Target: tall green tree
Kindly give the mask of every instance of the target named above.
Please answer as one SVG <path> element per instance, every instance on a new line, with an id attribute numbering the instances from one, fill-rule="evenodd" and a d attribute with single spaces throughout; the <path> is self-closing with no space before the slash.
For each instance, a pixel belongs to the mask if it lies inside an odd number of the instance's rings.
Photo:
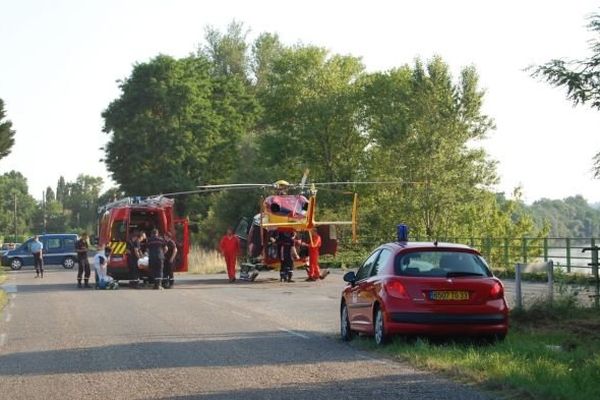
<path id="1" fill-rule="evenodd" d="M 93 231 L 96 224 L 98 203 L 98 200 L 103 183 L 103 178 L 91 176 L 83 174 L 80 174 L 74 182 L 67 183 L 67 192 L 62 204 L 63 208 L 70 211 L 71 217 L 71 225 L 79 230 Z"/>
<path id="2" fill-rule="evenodd" d="M 567 99 L 572 101 L 576 105 L 583 104 L 587 104 L 596 109 L 600 109 L 600 14 L 594 14 L 589 18 L 588 28 L 594 36 L 589 42 L 590 44 L 591 55 L 587 58 L 579 60 L 574 60 L 554 59 L 542 65 L 533 68 L 532 76 L 540 78 L 544 80 L 553 86 L 558 87 L 562 87 L 567 89 Z M 594 167 L 594 177 L 600 179 L 600 152 L 593 157 Z"/>
<path id="3" fill-rule="evenodd" d="M 209 59 L 216 73 L 222 75 L 233 75 L 246 81 L 250 70 L 248 54 L 248 45 L 247 40 L 248 30 L 244 27 L 243 23 L 232 21 L 228 26 L 226 32 L 223 33 L 212 27 L 206 27 L 205 39 L 206 43 L 199 51 L 199 55 Z"/>
<path id="4" fill-rule="evenodd" d="M 20 173 L 15 171 L 11 171 L 4 174 L 0 175 L 0 231 L 7 237 L 12 237 L 15 233 L 18 235 L 25 235 L 30 233 L 33 217 L 37 209 L 37 204 L 35 200 L 28 192 L 28 186 L 26 178 Z"/>
<path id="5" fill-rule="evenodd" d="M 495 164 L 487 159 L 485 152 L 473 145 L 493 128 L 493 121 L 480 111 L 484 93 L 478 86 L 478 77 L 474 68 L 466 68 L 462 70 L 460 79 L 455 84 L 446 64 L 438 57 L 425 64 L 418 60 L 412 68 L 407 66 L 384 73 L 376 73 L 366 77 L 362 82 L 364 105 L 363 120 L 370 139 L 369 152 L 371 178 L 385 180 L 401 180 L 407 183 L 381 188 L 376 197 L 366 199 L 366 205 L 370 207 L 372 215 L 369 219 L 372 225 L 384 226 L 382 219 L 409 222 L 420 236 L 433 238 L 453 234 L 464 227 L 465 216 L 496 181 Z"/>
<path id="6" fill-rule="evenodd" d="M 15 132 L 12 128 L 12 122 L 6 118 L 6 113 L 4 109 L 4 103 L 2 99 L 0 99 L 0 160 L 10 154 L 11 149 L 14 144 L 14 138 Z"/>
<path id="7" fill-rule="evenodd" d="M 258 105 L 241 80 L 234 76 L 214 75 L 210 60 L 201 56 L 192 56 L 180 59 L 164 56 L 159 56 L 146 63 L 137 64 L 130 76 L 120 84 L 121 95 L 109 105 L 102 115 L 105 122 L 104 131 L 111 135 L 105 151 L 105 162 L 114 179 L 126 194 L 143 195 L 193 189 L 199 184 L 227 181 L 237 166 L 240 139 L 255 122 Z"/>
<path id="8" fill-rule="evenodd" d="M 360 130 L 357 119 L 360 107 L 357 89 L 354 83 L 365 68 L 357 57 L 330 55 L 326 49 L 312 46 L 298 46 L 282 50 L 272 61 L 264 87 L 259 92 L 259 98 L 264 109 L 262 122 L 263 128 L 260 138 L 264 162 L 280 177 L 300 177 L 305 168 L 310 168 L 312 180 L 353 180 L 362 169 L 364 150 L 367 142 Z"/>
<path id="9" fill-rule="evenodd" d="M 66 182 L 63 176 L 60 176 L 60 177 L 57 183 L 56 195 L 56 199 L 57 201 L 62 203 L 64 200 L 67 194 L 67 189 Z"/>

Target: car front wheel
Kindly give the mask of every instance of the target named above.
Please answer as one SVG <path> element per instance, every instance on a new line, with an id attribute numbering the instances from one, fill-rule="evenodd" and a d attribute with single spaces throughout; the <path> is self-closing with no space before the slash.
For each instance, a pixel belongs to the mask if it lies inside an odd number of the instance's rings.
<path id="1" fill-rule="evenodd" d="M 355 333 L 351 329 L 349 318 L 347 305 L 344 303 L 341 310 L 340 317 L 340 331 L 341 337 L 343 341 L 349 341 L 353 339 Z"/>
<path id="2" fill-rule="evenodd" d="M 63 261 L 63 263 L 62 264 L 65 269 L 71 269 L 74 267 L 75 263 L 75 262 L 74 258 L 70 257 L 66 257 Z"/>
<path id="3" fill-rule="evenodd" d="M 22 261 L 18 258 L 13 258 L 10 263 L 10 266 L 12 270 L 19 270 L 21 269 L 23 264 Z"/>
<path id="4" fill-rule="evenodd" d="M 389 339 L 385 332 L 385 328 L 384 315 L 382 310 L 378 307 L 376 310 L 375 314 L 374 331 L 374 335 L 375 343 L 380 346 L 386 344 Z"/>

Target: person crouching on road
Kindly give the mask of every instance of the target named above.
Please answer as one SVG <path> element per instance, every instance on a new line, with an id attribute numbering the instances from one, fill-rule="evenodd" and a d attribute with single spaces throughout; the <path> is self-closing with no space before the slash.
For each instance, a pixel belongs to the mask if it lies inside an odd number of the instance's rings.
<path id="1" fill-rule="evenodd" d="M 84 284 L 85 288 L 90 288 L 89 282 L 90 274 L 91 274 L 89 260 L 88 262 L 89 240 L 88 236 L 85 231 L 76 243 L 76 248 L 78 264 L 77 284 L 78 288 L 82 288 L 82 275 L 84 278 Z"/>
<path id="2" fill-rule="evenodd" d="M 118 289 L 118 284 L 112 277 L 107 274 L 107 269 L 108 263 L 112 249 L 108 246 L 106 246 L 103 253 L 96 254 L 93 260 L 94 264 L 96 287 L 99 289 Z"/>
<path id="3" fill-rule="evenodd" d="M 226 233 L 222 238 L 219 245 L 219 248 L 224 258 L 225 258 L 227 271 L 230 283 L 235 282 L 236 278 L 235 276 L 235 272 L 237 257 L 240 247 L 239 243 L 239 239 L 233 234 L 233 229 L 229 227 Z"/>
<path id="4" fill-rule="evenodd" d="M 177 246 L 170 233 L 166 231 L 165 235 L 165 239 L 167 250 L 165 255 L 163 275 L 163 287 L 167 289 L 171 288 L 174 284 L 174 266 L 175 260 L 177 253 Z"/>
<path id="5" fill-rule="evenodd" d="M 140 238 L 138 234 L 133 234 L 129 241 L 128 241 L 126 245 L 127 253 L 127 258 L 129 273 L 129 286 L 135 288 L 139 286 L 139 275 L 138 262 L 142 255 L 140 248 Z"/>
<path id="6" fill-rule="evenodd" d="M 162 280 L 163 266 L 165 257 L 165 253 L 167 249 L 165 240 L 159 235 L 158 229 L 153 229 L 151 236 L 147 243 L 148 251 L 148 257 L 149 265 L 154 281 L 154 289 L 161 290 L 164 288 L 161 286 Z"/>
<path id="7" fill-rule="evenodd" d="M 36 235 L 30 247 L 30 250 L 33 256 L 36 273 L 36 278 L 43 278 L 43 245 L 40 241 L 38 235 Z"/>

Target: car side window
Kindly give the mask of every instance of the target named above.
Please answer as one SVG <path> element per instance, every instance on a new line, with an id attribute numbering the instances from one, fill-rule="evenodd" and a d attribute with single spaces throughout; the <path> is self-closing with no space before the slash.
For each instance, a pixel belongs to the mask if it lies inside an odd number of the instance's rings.
<path id="1" fill-rule="evenodd" d="M 383 270 L 382 267 L 385 266 L 389 259 L 392 253 L 389 249 L 383 249 L 380 253 L 380 254 L 373 268 L 372 269 L 370 276 L 380 275 Z"/>
<path id="2" fill-rule="evenodd" d="M 47 242 L 47 249 L 50 250 L 59 249 L 61 246 L 61 242 L 60 238 L 49 238 Z"/>
<path id="3" fill-rule="evenodd" d="M 33 240 L 30 240 L 25 243 L 24 242 L 23 248 L 26 252 L 30 253 L 31 251 L 31 246 L 33 242 Z"/>
<path id="4" fill-rule="evenodd" d="M 64 241 L 64 246 L 66 249 L 73 250 L 75 249 L 75 240 L 71 238 L 65 238 Z"/>
<path id="5" fill-rule="evenodd" d="M 356 276 L 356 280 L 359 281 L 366 278 L 370 276 L 370 272 L 380 252 L 379 250 L 369 256 L 365 262 L 362 265 L 357 272 Z"/>

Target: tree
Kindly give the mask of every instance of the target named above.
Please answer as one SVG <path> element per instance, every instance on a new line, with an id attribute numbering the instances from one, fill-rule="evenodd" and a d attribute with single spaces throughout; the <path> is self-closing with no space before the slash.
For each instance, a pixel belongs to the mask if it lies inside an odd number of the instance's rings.
<path id="1" fill-rule="evenodd" d="M 21 235 L 30 233 L 32 219 L 36 211 L 37 207 L 35 199 L 29 195 L 28 190 L 27 179 L 20 173 L 15 171 L 11 171 L 0 176 L 0 232 L 4 232 L 5 236 L 10 237 L 15 234 L 15 221 L 16 223 L 16 234 Z M 16 206 L 16 221 L 15 218 L 15 204 Z"/>
<path id="2" fill-rule="evenodd" d="M 223 33 L 211 27 L 207 27 L 205 37 L 206 45 L 199 50 L 199 56 L 208 58 L 211 62 L 217 74 L 226 75 L 233 75 L 246 81 L 249 70 L 248 47 L 246 40 L 248 32 L 240 22 L 233 21 L 227 26 L 227 31 Z"/>
<path id="3" fill-rule="evenodd" d="M 12 128 L 12 122 L 6 119 L 6 114 L 4 108 L 4 103 L 2 99 L 0 99 L 0 160 L 10 154 L 11 149 L 14 144 L 14 138 L 15 132 Z"/>
<path id="4" fill-rule="evenodd" d="M 363 199 L 362 204 L 370 208 L 368 220 L 374 231 L 381 229 L 390 220 L 409 222 L 418 236 L 433 238 L 467 234 L 469 215 L 478 220 L 473 213 L 496 179 L 495 164 L 487 159 L 484 151 L 472 145 L 485 136 L 493 127 L 493 121 L 480 111 L 484 93 L 478 87 L 478 77 L 474 68 L 462 69 L 460 81 L 453 83 L 448 67 L 440 58 L 435 58 L 425 65 L 418 60 L 412 68 L 407 66 L 384 73 L 371 74 L 363 79 L 364 123 L 370 139 L 369 150 L 369 175 L 376 180 L 401 180 L 407 183 L 381 188 L 374 197 Z M 379 236 L 386 236 L 381 230 Z"/>
<path id="5" fill-rule="evenodd" d="M 67 189 L 65 180 L 63 176 L 60 176 L 60 177 L 57 183 L 56 196 L 56 201 L 60 202 L 61 203 L 63 202 L 67 194 Z"/>
<path id="6" fill-rule="evenodd" d="M 558 87 L 565 87 L 567 90 L 567 99 L 571 100 L 575 105 L 584 104 L 589 104 L 592 108 L 600 109 L 600 14 L 594 14 L 589 18 L 588 29 L 596 36 L 590 42 L 590 49 L 592 53 L 588 58 L 580 60 L 572 60 L 554 59 L 542 65 L 533 68 L 532 76 L 540 78 L 544 80 L 553 86 Z M 600 179 L 600 152 L 593 157 L 594 167 L 594 177 Z"/>
<path id="7" fill-rule="evenodd" d="M 105 162 L 114 179 L 127 195 L 144 195 L 194 189 L 199 184 L 226 181 L 237 166 L 240 139 L 254 123 L 258 110 L 258 105 L 237 76 L 214 76 L 210 61 L 203 56 L 191 56 L 180 60 L 165 56 L 159 56 L 148 62 L 135 65 L 132 74 L 120 84 L 121 95 L 109 105 L 102 115 L 105 122 L 104 131 L 111 135 L 105 151 Z"/>
<path id="8" fill-rule="evenodd" d="M 51 202 L 56 200 L 56 197 L 54 192 L 50 186 L 49 185 L 46 189 L 45 194 L 45 199 L 47 202 Z"/>
<path id="9" fill-rule="evenodd" d="M 96 224 L 98 203 L 98 200 L 103 183 L 103 178 L 91 176 L 83 174 L 80 174 L 74 182 L 70 182 L 66 184 L 66 193 L 62 203 L 63 208 L 70 211 L 71 219 L 71 225 L 79 230 L 84 230 L 93 231 Z"/>
<path id="10" fill-rule="evenodd" d="M 277 34 L 265 33 L 261 33 L 255 41 L 252 47 L 252 55 L 250 63 L 254 81 L 254 87 L 259 90 L 263 90 L 268 83 L 269 76 L 273 71 L 273 65 L 276 59 L 281 56 L 285 47 L 281 43 Z"/>
<path id="11" fill-rule="evenodd" d="M 362 169 L 364 149 L 367 143 L 359 128 L 357 117 L 360 108 L 355 83 L 364 68 L 359 59 L 351 56 L 330 55 L 325 49 L 312 46 L 299 46 L 282 50 L 271 62 L 265 85 L 259 92 L 259 98 L 264 109 L 261 125 L 263 129 L 260 136 L 261 148 L 265 164 L 276 173 L 273 177 L 300 177 L 305 168 L 310 168 L 311 180 L 354 180 Z"/>

